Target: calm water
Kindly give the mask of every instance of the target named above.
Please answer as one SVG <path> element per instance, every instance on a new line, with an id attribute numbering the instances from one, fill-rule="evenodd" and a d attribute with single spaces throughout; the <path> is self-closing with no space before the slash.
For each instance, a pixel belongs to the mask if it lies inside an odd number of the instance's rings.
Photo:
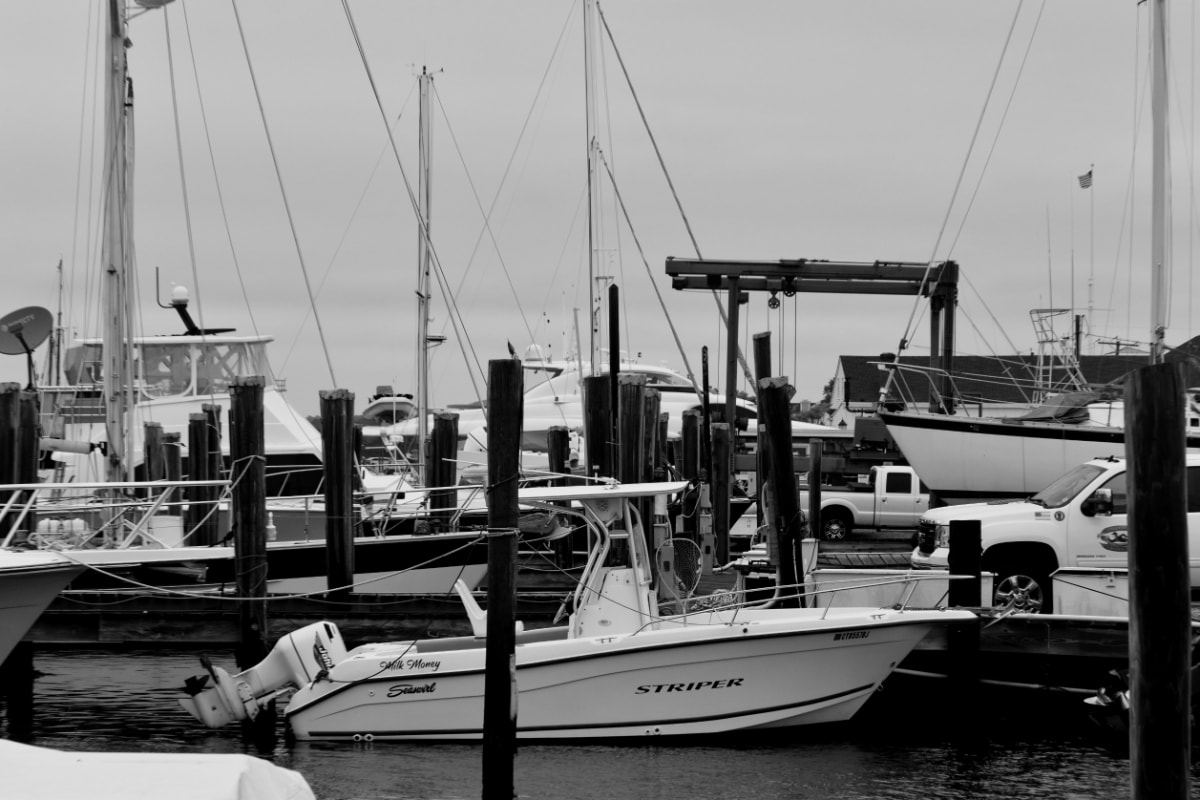
<path id="1" fill-rule="evenodd" d="M 1128 759 L 1079 720 L 1041 717 L 1009 704 L 1010 715 L 981 713 L 962 724 L 920 711 L 922 700 L 915 695 L 905 710 L 867 717 L 851 725 L 766 739 L 741 736 L 692 746 L 522 745 L 515 762 L 515 784 L 520 797 L 552 800 L 643 798 L 649 800 L 820 798 L 825 799 L 936 798 L 1128 798 Z M 68 750 L 242 752 L 263 756 L 303 774 L 321 800 L 348 798 L 371 800 L 478 798 L 481 793 L 481 747 L 472 745 L 334 744 L 276 742 L 261 749 L 242 742 L 238 729 L 212 732 L 198 727 L 174 702 L 184 678 L 198 672 L 196 652 L 158 651 L 115 654 L 103 651 L 39 652 L 34 665 L 43 675 L 36 681 L 31 743 Z M 232 653 L 211 653 L 215 663 L 233 665 Z"/>

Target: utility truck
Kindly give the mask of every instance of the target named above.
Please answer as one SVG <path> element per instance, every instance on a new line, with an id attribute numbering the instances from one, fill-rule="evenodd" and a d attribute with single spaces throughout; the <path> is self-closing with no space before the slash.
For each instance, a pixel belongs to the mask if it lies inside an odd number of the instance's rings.
<path id="1" fill-rule="evenodd" d="M 929 511 L 919 520 L 917 542 L 911 558 L 913 568 L 944 569 L 948 567 L 950 522 L 958 520 L 980 521 L 983 570 L 995 574 L 993 603 L 1023 611 L 1049 613 L 1053 608 L 1051 575 L 1059 568 L 1128 569 L 1126 459 L 1114 456 L 1087 461 L 1069 471 L 1041 491 L 1025 500 L 1006 500 L 950 506 Z M 1187 455 L 1187 476 L 1189 564 L 1191 587 L 1200 587 L 1200 456 Z"/>

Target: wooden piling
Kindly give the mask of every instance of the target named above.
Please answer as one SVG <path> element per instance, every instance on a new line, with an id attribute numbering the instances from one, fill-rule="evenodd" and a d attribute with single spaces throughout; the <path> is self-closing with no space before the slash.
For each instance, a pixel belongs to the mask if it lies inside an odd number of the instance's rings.
<path id="1" fill-rule="evenodd" d="M 319 391 L 321 413 L 326 524 L 327 588 L 332 597 L 343 597 L 353 590 L 355 569 L 354 556 L 354 539 L 352 460 L 354 393 L 344 389 Z"/>
<path id="2" fill-rule="evenodd" d="M 560 486 L 568 485 L 570 479 L 566 477 L 570 472 L 569 458 L 570 446 L 569 442 L 570 430 L 565 426 L 551 426 L 548 430 L 547 438 L 549 471 L 565 476 L 553 480 L 553 485 Z M 570 569 L 574 567 L 574 540 L 576 534 L 572 533 L 554 540 L 552 544 L 557 566 L 563 569 Z"/>
<path id="3" fill-rule="evenodd" d="M 816 539 L 823 538 L 824 531 L 821 507 L 822 503 L 822 469 L 823 441 L 819 439 L 811 439 L 808 445 L 808 453 L 810 466 L 808 477 L 809 492 L 808 497 L 808 522 L 809 528 L 808 535 Z"/>
<path id="4" fill-rule="evenodd" d="M 143 461 L 146 481 L 160 481 L 165 479 L 166 471 L 162 424 L 158 422 L 145 422 L 144 426 L 143 449 Z"/>
<path id="5" fill-rule="evenodd" d="M 614 407 L 609 389 L 610 375 L 594 375 L 583 377 L 583 396 L 585 456 L 588 477 L 613 477 L 613 462 L 611 450 Z"/>
<path id="6" fill-rule="evenodd" d="M 729 423 L 713 423 L 712 428 L 712 523 L 715 536 L 715 560 L 718 565 L 728 564 L 730 558 L 729 522 L 730 518 L 730 496 L 733 472 L 732 449 L 733 432 Z"/>
<path id="7" fill-rule="evenodd" d="M 981 525 L 980 520 L 951 520 L 949 530 L 950 544 L 948 562 L 948 573 L 953 576 L 970 576 L 972 580 L 949 580 L 948 605 L 952 607 L 977 608 L 981 606 L 981 584 L 982 562 Z M 975 709 L 980 670 L 980 627 L 977 619 L 970 622 L 951 625 L 947 631 L 948 672 L 956 698 L 954 704 L 959 709 Z"/>
<path id="8" fill-rule="evenodd" d="M 1125 378 L 1125 415 L 1128 507 L 1130 707 L 1130 761 L 1132 800 L 1184 800 L 1190 796 L 1191 637 L 1185 408 L 1186 384 L 1182 365 L 1162 363 L 1140 368 Z"/>
<path id="9" fill-rule="evenodd" d="M 765 426 L 761 424 L 761 415 L 762 399 L 757 382 L 770 377 L 773 371 L 770 362 L 771 357 L 770 332 L 761 332 L 753 336 L 753 352 L 756 382 L 756 404 L 760 410 L 759 424 L 756 436 L 756 485 L 758 490 L 756 500 L 757 526 L 762 527 L 765 518 L 766 504 L 763 489 L 769 478 L 769 460 L 766 456 L 767 442 Z"/>
<path id="10" fill-rule="evenodd" d="M 700 458 L 701 414 L 693 409 L 688 409 L 682 414 L 681 444 L 682 462 L 680 466 L 682 478 L 694 484 L 682 499 L 682 535 L 700 545 L 700 516 L 701 492 L 696 482 L 700 480 Z"/>
<path id="11" fill-rule="evenodd" d="M 39 479 L 39 468 L 41 433 L 39 396 L 37 392 L 29 389 L 22 389 L 17 396 L 17 429 L 16 478 L 18 483 L 37 483 Z M 28 531 L 37 531 L 36 507 L 27 515 L 24 525 Z M 33 491 L 28 491 L 26 497 L 30 496 Z"/>
<path id="12" fill-rule="evenodd" d="M 212 546 L 218 543 L 218 523 L 216 510 L 211 501 L 211 493 L 207 487 L 193 487 L 188 488 L 187 496 L 188 504 L 185 515 L 185 530 L 188 534 L 188 543 L 197 546 Z M 190 413 L 188 427 L 188 480 L 193 481 L 208 481 L 218 479 L 209 472 L 210 461 L 208 457 L 210 430 L 208 416 L 203 413 Z"/>
<path id="13" fill-rule="evenodd" d="M 0 484 L 8 484 L 17 483 L 18 470 L 19 430 L 19 395 L 21 388 L 20 384 L 13 382 L 0 383 Z M 12 492 L 3 490 L 0 494 L 0 502 L 7 502 Z M 9 532 L 9 525 L 5 524 L 2 532 L 6 537 Z"/>
<path id="14" fill-rule="evenodd" d="M 518 508 L 518 479 L 522 415 L 521 410 L 522 385 L 521 362 L 515 358 L 489 361 L 488 398 L 488 476 L 487 497 L 489 530 L 487 592 L 488 596 L 483 741 L 483 800 L 510 800 L 515 796 L 513 759 L 516 753 L 517 681 L 515 658 L 515 609 Z"/>
<path id="15" fill-rule="evenodd" d="M 163 454 L 164 476 L 168 483 L 177 483 L 182 480 L 182 467 L 181 434 L 177 432 L 165 432 L 163 436 Z M 184 498 L 176 497 L 178 501 Z"/>
<path id="16" fill-rule="evenodd" d="M 233 487 L 231 513 L 235 536 L 238 595 L 246 600 L 241 607 L 241 644 L 238 663 L 243 669 L 256 664 L 266 655 L 266 608 L 265 601 L 267 581 L 266 554 L 265 441 L 263 404 L 264 378 L 256 376 L 236 378 L 231 388 L 230 454 L 236 481 Z"/>
<path id="17" fill-rule="evenodd" d="M 238 596 L 242 598 L 239 611 L 240 643 L 236 650 L 237 665 L 243 670 L 260 663 L 268 653 L 266 527 L 265 431 L 263 402 L 265 381 L 261 376 L 235 378 L 230 388 L 230 446 L 231 468 L 235 478 L 231 501 L 231 514 L 235 537 L 235 569 Z M 260 712 L 256 719 L 243 724 L 243 734 L 261 742 L 274 733 L 276 716 L 273 702 Z"/>
<path id="18" fill-rule="evenodd" d="M 785 607 L 799 607 L 799 599 L 797 594 L 796 544 L 800 530 L 800 510 L 797 497 L 794 461 L 792 457 L 789 406 L 791 388 L 785 377 L 772 377 L 757 381 L 761 403 L 759 408 L 760 418 L 766 426 L 771 489 L 774 505 L 771 511 L 775 518 L 767 521 L 776 531 L 779 554 L 777 581 L 784 589 L 780 604 Z"/>
<path id="19" fill-rule="evenodd" d="M 458 505 L 457 478 L 458 427 L 459 417 L 457 413 L 439 411 L 433 414 L 433 426 L 427 460 L 428 487 L 438 487 L 430 493 L 430 509 L 434 529 L 444 531 L 450 529 Z"/>

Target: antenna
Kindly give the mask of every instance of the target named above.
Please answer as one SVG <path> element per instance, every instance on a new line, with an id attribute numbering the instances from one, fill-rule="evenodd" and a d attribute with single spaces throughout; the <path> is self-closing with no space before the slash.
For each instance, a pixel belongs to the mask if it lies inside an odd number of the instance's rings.
<path id="1" fill-rule="evenodd" d="M 34 349 L 47 339 L 53 327 L 53 318 L 49 310 L 35 305 L 16 310 L 0 318 L 0 353 L 11 355 L 26 354 L 28 369 L 28 388 L 33 389 L 36 383 L 33 356 Z"/>

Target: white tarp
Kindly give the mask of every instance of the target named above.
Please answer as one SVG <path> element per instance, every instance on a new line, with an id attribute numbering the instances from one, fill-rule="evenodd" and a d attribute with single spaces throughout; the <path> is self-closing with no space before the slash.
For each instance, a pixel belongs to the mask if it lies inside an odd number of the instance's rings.
<path id="1" fill-rule="evenodd" d="M 304 777 L 300 773 L 248 755 L 234 754 L 71 752 L 31 746 L 0 739 L 0 774 L 4 775 L 3 796 L 25 800 L 45 800 L 65 798 L 86 798 L 90 800 L 127 800 L 134 797 L 161 797 L 173 800 L 315 800 L 315 796 Z"/>

